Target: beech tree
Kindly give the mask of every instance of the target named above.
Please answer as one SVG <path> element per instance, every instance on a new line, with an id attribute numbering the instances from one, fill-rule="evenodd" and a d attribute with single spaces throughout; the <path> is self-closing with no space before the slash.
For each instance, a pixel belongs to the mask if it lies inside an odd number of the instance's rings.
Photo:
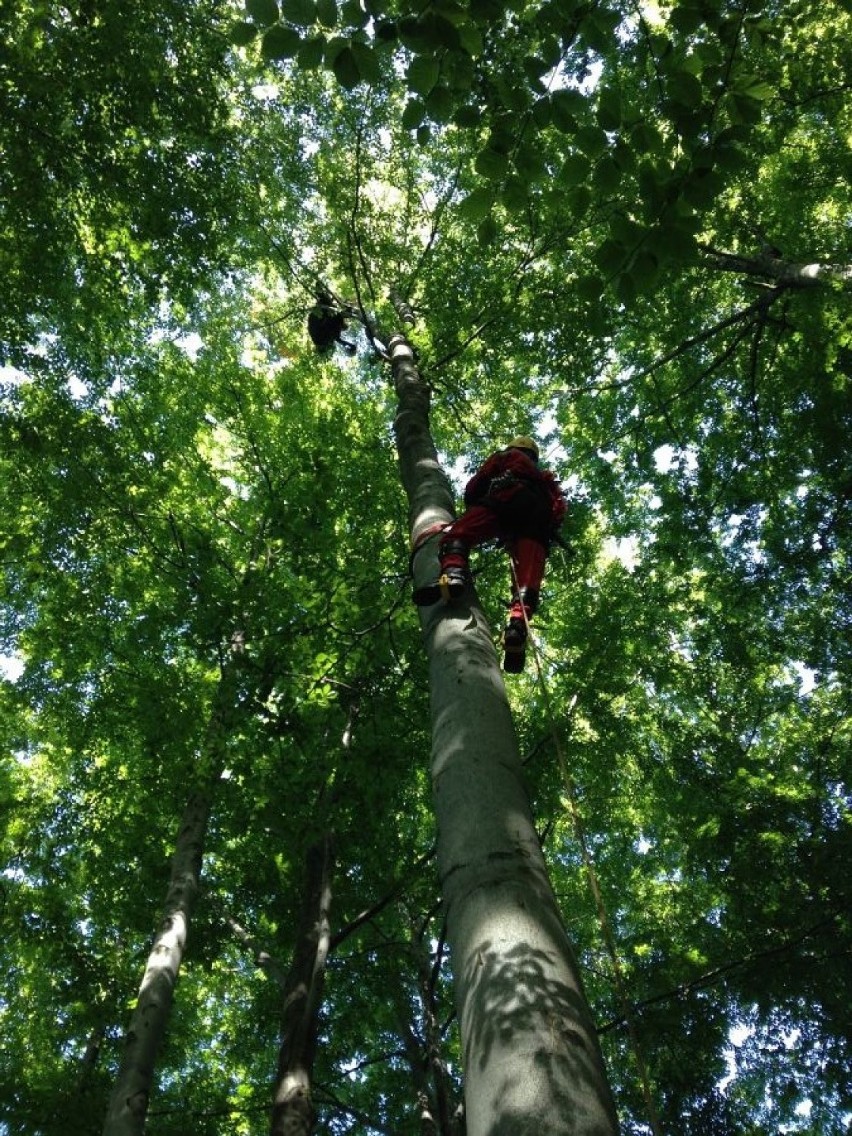
<path id="1" fill-rule="evenodd" d="M 168 892 L 177 830 L 194 786 L 211 791 L 198 892 L 161 1047 L 149 1064 L 148 1132 L 268 1131 L 281 1042 L 281 991 L 269 959 L 285 971 L 297 952 L 306 851 L 323 831 L 335 832 L 334 907 L 310 1088 L 318 1125 L 331 1132 L 454 1133 L 463 1091 L 472 1131 L 573 1131 L 582 1092 L 565 1084 L 588 1059 L 591 1097 L 612 1130 L 603 1066 L 624 1132 L 841 1132 L 849 1111 L 848 1011 L 849 651 L 849 15 L 836 3 L 452 4 L 200 3 L 124 8 L 110 0 L 71 8 L 24 2 L 7 18 L 0 259 L 9 293 L 2 317 L 2 795 L 0 1132 L 91 1132 L 103 1124 Z M 445 515 L 478 460 L 517 432 L 535 433 L 570 494 L 565 551 L 554 550 L 527 672 L 502 687 L 488 628 L 500 626 L 506 583 L 502 554 L 480 554 L 472 603 L 427 612 L 422 632 L 410 601 L 409 528 Z M 411 338 L 430 403 L 426 464 L 401 487 L 392 428 L 398 400 L 376 347 L 394 323 L 390 283 L 416 308 Z M 314 355 L 304 324 L 318 283 L 353 304 L 377 335 L 352 320 L 358 356 Z M 216 776 L 206 780 L 205 739 L 226 662 L 240 655 Z M 547 930 L 546 960 L 509 945 Z M 529 924 L 512 922 L 518 880 L 524 881 Z M 478 864 L 491 887 L 463 892 Z M 429 548 L 412 565 L 428 574 Z"/>

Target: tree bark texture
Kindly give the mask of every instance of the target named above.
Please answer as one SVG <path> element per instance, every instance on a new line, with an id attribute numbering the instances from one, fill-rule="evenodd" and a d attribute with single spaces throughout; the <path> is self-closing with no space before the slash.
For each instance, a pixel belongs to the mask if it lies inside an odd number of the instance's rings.
<path id="1" fill-rule="evenodd" d="M 706 254 L 711 265 L 717 269 L 763 279 L 781 288 L 811 288 L 833 283 L 845 289 L 852 288 L 852 265 L 847 264 L 803 263 L 793 262 L 765 253 L 752 256 L 744 256 L 713 249 L 706 249 Z"/>
<path id="2" fill-rule="evenodd" d="M 117 1081 L 109 1104 L 103 1136 L 135 1136 L 142 1133 L 153 1083 L 157 1055 L 165 1035 L 172 1005 L 175 986 L 186 943 L 190 919 L 198 890 L 204 837 L 209 813 L 209 795 L 198 791 L 190 798 L 182 818 L 172 861 L 171 875 L 162 922 L 148 958 L 137 1001 L 125 1039 L 125 1045 Z"/>
<path id="3" fill-rule="evenodd" d="M 308 1136 L 313 1131 L 316 1119 L 311 1096 L 311 1080 L 317 1040 L 318 1024 L 330 938 L 330 915 L 332 852 L 331 838 L 327 835 L 308 849 L 305 895 L 298 927 L 293 962 L 287 979 L 282 1024 L 283 1041 L 280 1052 L 271 1123 L 271 1136 Z"/>
<path id="4" fill-rule="evenodd" d="M 617 1122 L 595 1030 L 577 966 L 547 874 L 524 783 L 517 740 L 492 636 L 472 588 L 461 601 L 419 609 L 430 666 L 433 792 L 438 828 L 438 859 L 461 1036 L 465 1078 L 467 1136 L 614 1136 Z M 430 432 L 428 390 L 416 371 L 410 346 L 401 335 L 390 341 L 391 361 L 399 407 L 395 427 L 403 483 L 409 498 L 412 541 L 429 525 L 453 519 L 453 493 L 440 465 Z M 426 582 L 437 573 L 437 540 L 429 540 L 414 560 L 415 583 Z"/>
<path id="5" fill-rule="evenodd" d="M 175 987 L 186 944 L 190 921 L 199 889 L 203 852 L 213 788 L 221 773 L 223 752 L 227 739 L 233 706 L 233 684 L 225 673 L 220 681 L 201 757 L 206 771 L 204 785 L 190 796 L 179 825 L 162 921 L 150 952 L 136 1003 L 127 1032 L 117 1079 L 108 1106 L 102 1136 L 142 1136 L 154 1079 L 157 1056 L 166 1032 L 173 1001 Z"/>

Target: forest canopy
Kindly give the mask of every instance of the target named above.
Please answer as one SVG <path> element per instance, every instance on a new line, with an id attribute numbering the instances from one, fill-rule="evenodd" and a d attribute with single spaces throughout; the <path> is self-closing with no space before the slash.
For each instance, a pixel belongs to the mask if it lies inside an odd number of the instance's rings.
<path id="1" fill-rule="evenodd" d="M 1 15 L 0 98 L 0 547 L 4 564 L 0 613 L 0 1134 L 151 1133 L 266 1133 L 281 1070 L 297 1050 L 300 982 L 313 1030 L 304 1132 L 460 1135 L 470 1046 L 509 1043 L 521 1020 L 492 1005 L 493 1039 L 461 1037 L 435 811 L 433 628 L 411 603 L 411 497 L 387 345 L 404 329 L 428 399 L 429 430 L 456 501 L 479 462 L 518 434 L 533 435 L 569 498 L 561 544 L 552 548 L 525 673 L 504 679 L 524 783 L 550 884 L 578 964 L 623 1133 L 843 1134 L 850 1123 L 850 703 L 852 472 L 852 15 L 835 1 L 434 0 L 413 9 L 391 0 L 138 0 L 21 0 Z M 133 1091 L 136 1129 L 110 1119 L 155 945 L 175 962 L 155 1058 Z M 479 626 L 498 646 L 509 590 L 505 552 L 492 545 L 473 555 Z M 306 329 L 320 289 L 341 305 L 353 349 L 316 350 Z M 538 1136 L 579 1131 L 567 1115 Z"/>

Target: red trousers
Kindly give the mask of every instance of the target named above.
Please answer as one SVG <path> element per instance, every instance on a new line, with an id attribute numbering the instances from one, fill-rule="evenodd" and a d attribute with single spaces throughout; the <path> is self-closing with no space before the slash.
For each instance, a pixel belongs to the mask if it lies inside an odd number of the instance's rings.
<path id="1" fill-rule="evenodd" d="M 544 574 L 547 552 L 546 546 L 540 541 L 527 536 L 519 536 L 508 533 L 503 529 L 495 511 L 483 505 L 473 505 L 443 533 L 442 544 L 453 539 L 463 541 L 469 548 L 497 538 L 502 540 L 511 558 L 513 567 L 512 594 L 514 599 L 519 592 L 527 601 L 527 606 L 534 610 L 537 605 L 538 594 Z"/>

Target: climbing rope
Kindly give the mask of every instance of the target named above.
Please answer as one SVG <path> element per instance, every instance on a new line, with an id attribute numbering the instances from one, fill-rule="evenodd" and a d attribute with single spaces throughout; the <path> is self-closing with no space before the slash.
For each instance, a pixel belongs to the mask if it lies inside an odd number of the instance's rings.
<path id="1" fill-rule="evenodd" d="M 651 1089 L 647 1066 L 639 1039 L 636 1024 L 616 943 L 577 801 L 576 788 L 568 768 L 568 763 L 556 725 L 550 695 L 541 664 L 540 654 L 530 626 L 525 607 L 521 604 L 528 643 L 531 649 L 549 730 L 553 740 L 560 774 L 566 791 L 564 799 L 567 803 L 575 837 L 580 848 L 582 859 L 595 905 L 600 930 L 612 966 L 614 981 L 640 1080 L 650 1128 L 653 1136 L 663 1136 L 658 1112 Z M 514 561 L 509 557 L 515 593 L 519 593 Z M 569 718 L 579 697 L 576 693 L 571 700 L 568 710 Z"/>

